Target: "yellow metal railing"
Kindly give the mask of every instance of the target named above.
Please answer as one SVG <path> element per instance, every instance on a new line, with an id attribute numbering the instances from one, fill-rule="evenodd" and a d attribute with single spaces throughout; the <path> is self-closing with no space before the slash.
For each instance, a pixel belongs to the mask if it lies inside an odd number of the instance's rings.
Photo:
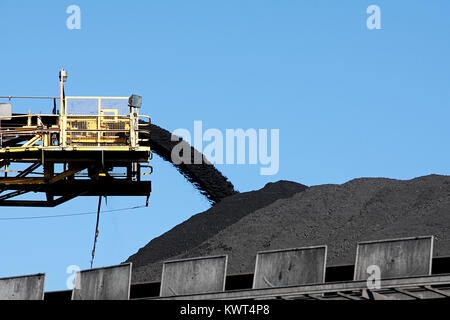
<path id="1" fill-rule="evenodd" d="M 100 115 L 102 110 L 106 110 L 111 109 L 116 110 L 122 115 L 126 115 L 130 114 L 130 110 L 128 104 L 128 97 L 108 97 L 86 96 L 67 96 L 64 100 L 64 108 L 63 115 L 75 114 L 79 115 L 88 113 L 91 114 L 96 114 Z M 77 101 L 80 105 L 80 107 L 73 106 Z"/>
<path id="2" fill-rule="evenodd" d="M 76 96 L 69 96 L 64 98 L 64 111 L 60 119 L 61 135 L 61 145 L 66 146 L 100 146 L 123 145 L 134 147 L 138 147 L 138 124 L 139 118 L 137 109 L 128 107 L 128 97 L 98 97 Z"/>
<path id="3" fill-rule="evenodd" d="M 26 122 L 26 126 L 11 128 L 0 127 L 0 138 L 19 136 L 33 136 L 25 143 L 20 147 L 30 147 L 34 146 L 45 147 L 55 146 L 66 147 L 101 147 L 116 146 L 139 147 L 140 119 L 150 123 L 150 117 L 138 114 L 139 109 L 128 106 L 128 97 L 82 97 L 69 96 L 65 97 L 61 115 L 29 115 L 12 116 L 12 118 L 27 118 L 26 121 L 18 121 L 24 124 Z M 51 126 L 42 124 L 41 117 L 56 117 Z"/>
<path id="4" fill-rule="evenodd" d="M 137 141 L 135 127 L 133 123 L 137 117 L 136 110 L 128 107 L 128 97 L 99 97 L 77 96 L 69 96 L 64 98 L 64 106 L 63 113 L 60 120 L 61 134 L 61 146 L 94 146 L 117 145 L 129 145 L 133 147 L 137 147 Z M 112 112 L 113 117 L 109 116 Z"/>

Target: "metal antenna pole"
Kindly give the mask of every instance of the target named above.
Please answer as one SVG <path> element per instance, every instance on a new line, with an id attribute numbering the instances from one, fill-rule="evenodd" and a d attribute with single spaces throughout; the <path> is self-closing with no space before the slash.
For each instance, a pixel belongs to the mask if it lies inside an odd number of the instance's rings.
<path id="1" fill-rule="evenodd" d="M 92 270 L 95 254 L 97 240 L 99 233 L 98 229 L 99 227 L 99 222 L 101 207 L 101 196 L 99 196 L 98 208 L 97 215 L 96 228 L 95 232 L 94 243 L 92 252 L 92 256 L 90 266 Z"/>
<path id="2" fill-rule="evenodd" d="M 67 72 L 63 69 L 62 69 L 59 74 L 60 84 L 60 114 L 59 118 L 60 134 L 60 146 L 65 147 L 66 147 L 66 116 L 64 84 L 67 80 Z"/>

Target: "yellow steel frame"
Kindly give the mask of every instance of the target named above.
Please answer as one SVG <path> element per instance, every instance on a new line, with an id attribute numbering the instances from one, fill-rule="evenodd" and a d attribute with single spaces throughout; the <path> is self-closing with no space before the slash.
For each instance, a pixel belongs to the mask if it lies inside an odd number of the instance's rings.
<path id="1" fill-rule="evenodd" d="M 150 122 L 150 116 L 138 115 L 137 109 L 131 109 L 129 115 L 119 115 L 117 109 L 102 109 L 102 100 L 128 100 L 128 97 L 73 96 L 66 96 L 64 102 L 63 113 L 59 115 L 35 115 L 31 114 L 9 117 L 12 118 L 28 117 L 27 125 L 23 127 L 10 129 L 0 128 L 0 134 L 14 136 L 12 135 L 33 136 L 21 146 L 13 147 L 0 148 L 0 153 L 7 152 L 16 152 L 46 150 L 79 150 L 87 151 L 92 150 L 127 151 L 131 149 L 143 151 L 149 150 L 149 147 L 139 147 L 139 119 L 148 119 Z M 69 100 L 97 100 L 98 115 L 67 114 L 67 105 Z M 48 128 L 43 126 L 41 117 L 58 117 L 57 124 Z M 60 137 L 58 146 L 52 145 L 52 134 L 59 134 Z M 36 118 L 36 125 L 31 123 L 33 118 Z"/>
<path id="2" fill-rule="evenodd" d="M 27 115 L 0 117 L 0 125 L 3 119 L 6 126 L 0 126 L 0 170 L 5 176 L 0 178 L 0 206 L 55 206 L 78 196 L 118 196 L 141 195 L 147 197 L 147 205 L 151 189 L 151 182 L 142 180 L 140 176 L 150 174 L 141 172 L 141 167 L 152 170 L 148 163 L 153 157 L 149 146 L 139 147 L 139 133 L 148 130 L 139 125 L 140 119 L 147 119 L 150 124 L 150 117 L 138 115 L 139 108 L 128 105 L 129 97 L 73 96 L 64 97 L 64 83 L 66 78 L 61 71 L 60 76 L 60 115 L 42 115 L 28 113 Z M 30 192 L 45 193 L 47 200 L 10 200 Z M 9 166 L 13 163 L 30 164 L 23 170 L 10 170 Z M 93 101 L 93 109 L 75 109 L 84 105 L 82 100 Z M 69 103 L 74 100 L 80 101 L 81 105 L 73 104 L 73 111 Z M 125 103 L 107 103 L 106 100 L 124 101 Z M 126 172 L 113 172 L 118 168 L 122 168 Z M 8 173 L 16 174 L 11 178 Z M 41 166 L 42 170 L 37 171 Z"/>

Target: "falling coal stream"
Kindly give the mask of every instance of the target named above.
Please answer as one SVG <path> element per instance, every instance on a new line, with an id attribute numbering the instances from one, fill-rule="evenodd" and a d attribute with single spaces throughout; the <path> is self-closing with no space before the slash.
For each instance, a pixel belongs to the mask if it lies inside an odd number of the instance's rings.
<path id="1" fill-rule="evenodd" d="M 238 193 L 235 189 L 233 185 L 220 171 L 207 161 L 203 154 L 183 140 L 172 139 L 172 133 L 165 129 L 151 123 L 148 127 L 149 133 L 141 133 L 141 138 L 145 140 L 139 143 L 144 146 L 150 146 L 153 152 L 158 155 L 166 161 L 170 162 L 188 181 L 194 185 L 197 190 L 203 195 L 213 204 L 217 203 L 229 196 Z M 191 160 L 189 164 L 185 163 L 178 164 L 173 162 L 172 155 L 172 150 L 179 143 L 186 144 L 184 150 L 189 147 L 191 151 Z M 201 164 L 195 164 L 193 159 L 202 159 Z"/>

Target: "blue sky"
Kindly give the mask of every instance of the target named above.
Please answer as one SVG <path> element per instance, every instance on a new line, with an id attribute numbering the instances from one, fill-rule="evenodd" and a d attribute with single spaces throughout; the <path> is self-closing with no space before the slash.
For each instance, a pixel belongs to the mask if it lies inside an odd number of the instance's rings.
<path id="1" fill-rule="evenodd" d="M 219 165 L 220 169 L 240 191 L 259 189 L 269 182 L 284 179 L 311 185 L 345 182 L 357 177 L 383 177 L 406 179 L 429 174 L 448 174 L 450 159 L 448 119 L 450 115 L 450 59 L 449 21 L 450 4 L 447 0 L 425 1 L 356 1 L 193 0 L 125 1 L 39 1 L 1 0 L 0 5 L 0 32 L 2 43 L 0 54 L 0 95 L 58 95 L 58 71 L 63 67 L 70 73 L 66 89 L 67 95 L 126 96 L 135 93 L 144 96 L 143 113 L 152 116 L 153 122 L 170 130 L 181 128 L 192 130 L 194 120 L 202 120 L 204 128 L 280 129 L 280 170 L 276 176 L 261 176 L 256 165 Z M 68 265 L 78 265 L 83 269 L 88 268 L 95 224 L 95 215 L 45 220 L 0 221 L 0 277 L 42 272 L 47 272 L 46 290 L 65 289 Z M 196 213 L 206 210 L 210 205 L 173 168 L 156 157 L 152 162 L 154 169 L 150 207 L 102 216 L 95 267 L 120 263 L 148 242 Z M 97 198 L 76 199 L 55 209 L 0 208 L 0 217 L 63 214 L 95 211 Z M 81 30 L 68 30 L 66 8 L 74 3 L 81 8 Z M 366 8 L 374 3 L 381 8 L 381 30 L 368 30 Z M 14 112 L 50 112 L 51 104 L 14 102 Z M 142 205 L 146 199 L 134 198 L 109 199 L 107 210 Z"/>

